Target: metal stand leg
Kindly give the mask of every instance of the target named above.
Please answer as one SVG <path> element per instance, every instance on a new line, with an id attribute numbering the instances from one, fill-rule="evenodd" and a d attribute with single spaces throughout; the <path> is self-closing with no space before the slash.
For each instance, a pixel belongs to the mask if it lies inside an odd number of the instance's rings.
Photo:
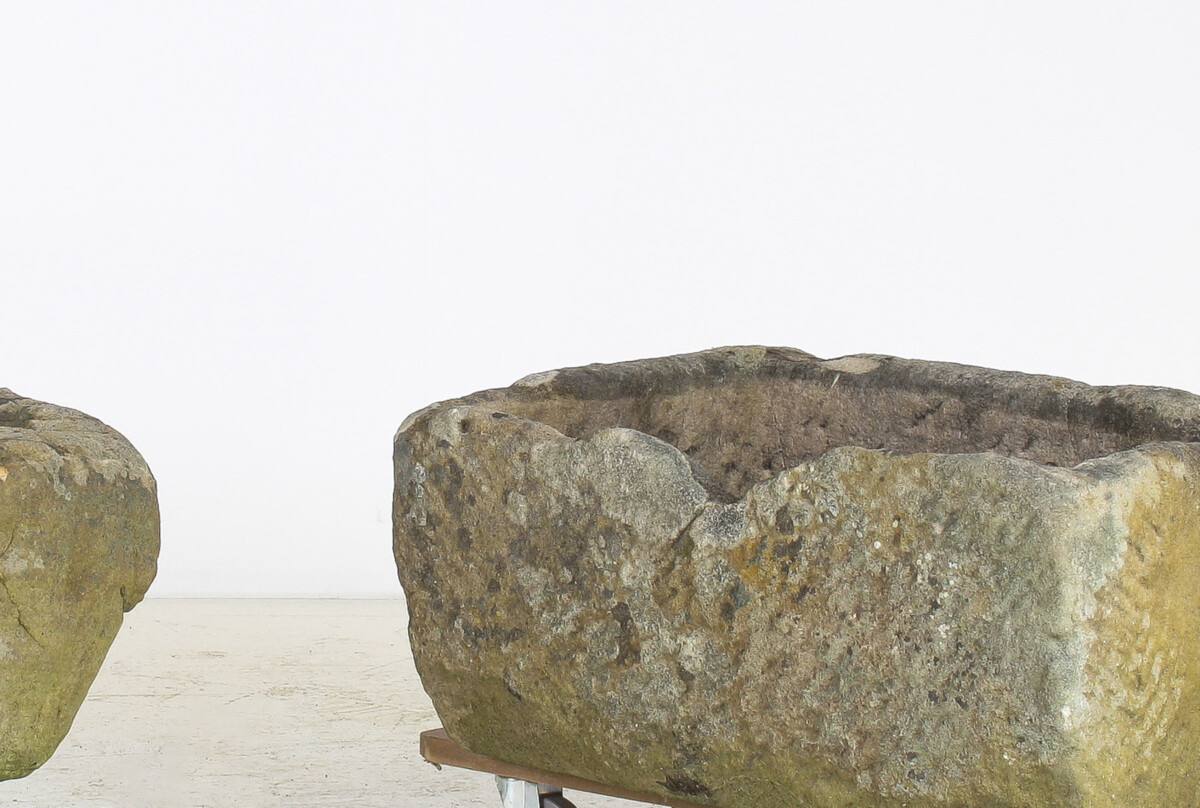
<path id="1" fill-rule="evenodd" d="M 560 788 L 497 775 L 496 780 L 503 808 L 573 808 L 572 804 L 564 798 Z"/>

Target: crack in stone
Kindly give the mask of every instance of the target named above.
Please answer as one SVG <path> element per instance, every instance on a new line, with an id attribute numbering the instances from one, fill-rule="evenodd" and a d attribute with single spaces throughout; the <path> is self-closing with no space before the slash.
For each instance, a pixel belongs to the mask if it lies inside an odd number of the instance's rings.
<path id="1" fill-rule="evenodd" d="M 712 500 L 708 500 L 697 505 L 692 515 L 688 520 L 686 524 L 675 533 L 672 544 L 676 544 L 685 536 L 700 517 Z"/>
<path id="2" fill-rule="evenodd" d="M 15 612 L 18 625 L 33 642 L 40 647 L 45 647 L 41 640 L 33 633 L 25 621 L 20 607 L 14 598 L 3 575 L 0 573 L 0 586 Z M 0 559 L 6 557 L 10 551 L 15 541 L 15 528 L 14 528 L 4 549 L 0 554 Z"/>
<path id="3" fill-rule="evenodd" d="M 0 578 L 0 588 L 2 588 L 9 602 L 14 608 L 18 625 L 31 640 L 40 647 L 45 647 L 38 637 L 30 630 L 29 626 L 25 623 L 21 609 L 13 597 L 7 583 L 1 575 Z"/>

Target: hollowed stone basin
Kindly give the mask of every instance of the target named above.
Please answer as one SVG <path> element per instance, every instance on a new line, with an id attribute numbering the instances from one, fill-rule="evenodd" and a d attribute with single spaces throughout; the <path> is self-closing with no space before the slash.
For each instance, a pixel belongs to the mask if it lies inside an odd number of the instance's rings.
<path id="1" fill-rule="evenodd" d="M 21 397 L 0 387 L 0 780 L 25 776 L 47 760 L 65 736 L 121 624 L 123 614 L 140 601 L 154 577 L 159 544 L 159 519 L 155 481 L 140 454 L 118 432 L 81 412 Z M 127 732 L 127 727 L 113 727 L 113 733 Z"/>
<path id="2" fill-rule="evenodd" d="M 668 358 L 554 371 L 425 409 L 407 418 L 395 441 L 394 552 L 410 610 L 410 637 L 421 678 L 451 736 L 476 753 L 678 799 L 733 808 L 816 806 L 1107 807 L 1200 806 L 1200 397 L 1166 388 L 1089 386 L 1057 378 L 868 355 L 824 361 L 792 349 L 739 347 Z"/>

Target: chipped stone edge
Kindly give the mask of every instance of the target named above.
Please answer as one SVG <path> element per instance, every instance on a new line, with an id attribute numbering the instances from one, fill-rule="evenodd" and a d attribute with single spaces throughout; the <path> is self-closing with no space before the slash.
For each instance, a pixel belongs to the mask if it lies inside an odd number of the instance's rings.
<path id="1" fill-rule="evenodd" d="M 11 442 L 24 442 L 44 446 L 57 456 L 57 461 L 50 461 L 55 468 L 42 468 L 55 482 L 55 488 L 64 496 L 62 477 L 64 472 L 75 486 L 85 486 L 92 471 L 110 483 L 118 479 L 129 479 L 153 493 L 157 493 L 157 482 L 145 459 L 124 435 L 98 419 L 78 410 L 20 396 L 7 388 L 0 388 L 0 445 Z M 28 410 L 21 423 L 5 423 L 3 412 L 8 407 Z M 7 478 L 6 468 L 0 482 Z"/>

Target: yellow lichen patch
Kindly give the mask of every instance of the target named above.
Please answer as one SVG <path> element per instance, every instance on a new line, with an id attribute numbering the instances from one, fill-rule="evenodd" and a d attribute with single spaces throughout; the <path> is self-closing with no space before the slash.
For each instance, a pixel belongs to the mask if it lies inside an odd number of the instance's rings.
<path id="1" fill-rule="evenodd" d="M 1185 455 L 1160 449 L 1149 456 L 1153 470 L 1143 482 L 1127 513 L 1128 543 L 1123 566 L 1096 595 L 1096 610 L 1090 624 L 1092 645 L 1084 673 L 1084 698 L 1092 713 L 1079 732 L 1080 783 L 1087 806 L 1129 806 L 1148 799 L 1165 807 L 1200 805 L 1200 583 L 1200 457 L 1192 450 Z"/>
<path id="2" fill-rule="evenodd" d="M 852 457 L 851 463 L 838 463 L 836 473 L 829 475 L 821 468 L 807 467 L 790 470 L 750 491 L 747 496 L 747 526 L 742 539 L 728 552 L 728 560 L 747 586 L 760 593 L 772 592 L 793 597 L 804 597 L 818 587 L 828 567 L 870 557 L 876 567 L 909 557 L 919 547 L 927 550 L 937 535 L 934 528 L 912 517 L 911 493 L 932 490 L 928 480 L 931 455 L 898 456 L 858 449 L 841 450 L 843 459 Z"/>

